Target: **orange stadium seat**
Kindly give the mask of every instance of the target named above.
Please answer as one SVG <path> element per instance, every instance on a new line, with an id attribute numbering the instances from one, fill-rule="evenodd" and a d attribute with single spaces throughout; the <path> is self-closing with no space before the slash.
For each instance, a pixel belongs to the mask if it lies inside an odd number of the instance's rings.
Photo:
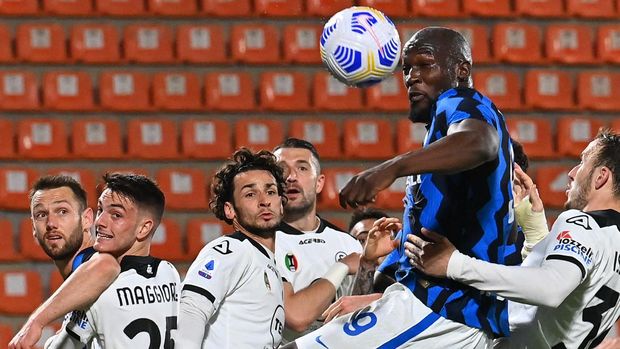
<path id="1" fill-rule="evenodd" d="M 587 25 L 573 24 L 552 24 L 547 27 L 546 34 L 546 54 L 548 59 L 554 62 L 574 64 L 583 63 L 594 63 L 593 47 L 591 27 Z"/>
<path id="2" fill-rule="evenodd" d="M 185 261 L 189 259 L 184 252 L 179 224 L 175 220 L 168 218 L 164 218 L 153 235 L 151 242 L 150 254 L 159 258 L 170 261 Z"/>
<path id="3" fill-rule="evenodd" d="M 388 77 L 380 83 L 365 89 L 366 99 L 366 106 L 373 110 L 396 111 L 405 111 L 409 109 L 409 104 L 407 91 L 403 81 L 403 75 L 397 73 Z"/>
<path id="4" fill-rule="evenodd" d="M 76 0 L 43 0 L 43 8 L 44 12 L 53 15 L 86 16 L 93 14 L 93 6 L 92 1 Z"/>
<path id="5" fill-rule="evenodd" d="M 50 275 L 49 287 L 49 291 L 50 293 L 51 294 L 57 290 L 62 284 L 64 280 L 62 276 L 58 270 L 57 269 L 53 271 L 52 271 Z"/>
<path id="6" fill-rule="evenodd" d="M 390 121 L 383 119 L 359 119 L 345 119 L 343 126 L 343 148 L 345 157 L 364 159 L 381 159 L 388 158 L 394 155 L 394 146 Z"/>
<path id="7" fill-rule="evenodd" d="M 184 72 L 169 73 L 156 73 L 153 77 L 153 104 L 156 108 L 166 110 L 198 110 L 202 109 L 200 83 L 198 78 L 194 73 Z"/>
<path id="8" fill-rule="evenodd" d="M 345 85 L 336 79 L 327 72 L 319 72 L 314 75 L 312 94 L 313 92 L 313 97 L 314 105 L 317 109 L 324 110 L 351 111 L 361 110 L 363 108 L 362 95 L 362 90 L 357 88 L 352 88 Z"/>
<path id="9" fill-rule="evenodd" d="M 422 123 L 413 123 L 407 119 L 401 119 L 397 121 L 396 128 L 396 153 L 401 154 L 413 150 L 419 149 L 423 147 L 427 131 L 425 127 Z"/>
<path id="10" fill-rule="evenodd" d="M 25 260 L 32 261 L 42 261 L 49 262 L 50 258 L 44 251 L 39 244 L 37 240 L 33 235 L 33 224 L 30 215 L 26 216 L 20 221 L 19 230 L 19 242 L 21 254 Z"/>
<path id="11" fill-rule="evenodd" d="M 600 70 L 602 71 L 585 71 L 580 73 L 578 77 L 578 89 L 577 98 L 578 104 L 581 108 L 597 110 L 612 111 L 618 111 L 620 108 L 620 73 Z"/>
<path id="12" fill-rule="evenodd" d="M 344 232 L 348 232 L 348 230 L 349 220 L 344 219 L 336 215 L 325 215 L 325 217 L 322 213 L 320 216 L 321 216 L 322 220 L 326 221 L 334 225 L 339 229 Z M 347 219 L 350 217 L 346 217 Z"/>
<path id="13" fill-rule="evenodd" d="M 539 63 L 542 61 L 541 48 L 541 32 L 538 26 L 522 23 L 515 22 L 511 23 L 502 23 L 495 25 L 493 33 L 493 54 L 496 59 L 506 62 L 525 63 Z"/>
<path id="14" fill-rule="evenodd" d="M 36 119 L 21 119 L 16 123 L 18 145 L 17 150 L 19 156 L 22 157 L 36 159 L 62 159 L 68 157 L 68 137 L 64 120 L 56 118 L 38 118 Z"/>
<path id="15" fill-rule="evenodd" d="M 339 202 L 339 192 L 353 176 L 362 171 L 358 168 L 341 168 L 331 167 L 322 169 L 322 171 L 325 176 L 325 183 L 322 191 L 319 196 L 319 205 L 321 209 L 341 209 Z"/>
<path id="16" fill-rule="evenodd" d="M 15 210 L 28 210 L 30 207 L 28 198 L 28 194 L 30 187 L 34 182 L 38 176 L 37 171 L 29 168 L 13 167 L 5 166 L 0 169 L 0 208 Z"/>
<path id="17" fill-rule="evenodd" d="M 297 17 L 302 16 L 303 9 L 303 5 L 302 0 L 254 0 L 254 11 L 257 15 L 261 16 L 278 17 Z"/>
<path id="18" fill-rule="evenodd" d="M 280 54 L 280 46 L 278 30 L 275 26 L 263 24 L 238 24 L 233 26 L 231 36 L 231 53 L 232 59 L 236 62 L 245 63 L 268 64 L 279 63 L 281 59 Z"/>
<path id="19" fill-rule="evenodd" d="M 325 17 L 329 17 L 343 9 L 350 7 L 354 5 L 354 0 L 306 0 L 306 10 L 309 15 L 316 16 Z"/>
<path id="20" fill-rule="evenodd" d="M 42 289 L 40 276 L 37 271 L 24 269 L 22 270 L 6 270 L 0 271 L 0 312 L 10 315 L 29 315 L 42 301 Z"/>
<path id="21" fill-rule="evenodd" d="M 145 111 L 152 110 L 150 99 L 150 77 L 145 73 L 129 71 L 104 71 L 99 77 L 99 93 L 100 105 L 104 110 L 127 111 Z"/>
<path id="22" fill-rule="evenodd" d="M 591 117 L 575 116 L 576 117 L 568 116 L 566 117 L 561 117 L 557 122 L 557 145 L 559 154 L 569 156 L 578 157 L 588 144 L 596 135 L 600 127 L 606 126 L 605 121 Z"/>
<path id="23" fill-rule="evenodd" d="M 158 16 L 192 16 L 197 14 L 197 0 L 147 0 L 147 7 L 150 12 Z"/>
<path id="24" fill-rule="evenodd" d="M 206 14 L 215 16 L 230 17 L 248 16 L 251 15 L 251 0 L 201 0 L 201 5 L 202 11 Z"/>
<path id="25" fill-rule="evenodd" d="M 43 79 L 43 104 L 45 108 L 56 110 L 82 111 L 94 109 L 93 88 L 89 73 L 83 72 L 56 71 L 45 73 Z"/>
<path id="26" fill-rule="evenodd" d="M 14 60 L 13 50 L 12 46 L 12 38 L 8 28 L 6 25 L 0 25 L 0 62 L 9 62 Z"/>
<path id="27" fill-rule="evenodd" d="M 235 148 L 239 148 L 244 146 L 252 149 L 256 151 L 258 150 L 265 149 L 270 151 L 283 140 L 284 136 L 283 126 L 282 121 L 270 119 L 272 120 L 252 118 L 252 119 L 245 118 L 236 122 L 235 127 Z"/>
<path id="28" fill-rule="evenodd" d="M 145 2 L 142 0 L 95 0 L 96 8 L 99 13 L 104 15 L 123 16 L 140 16 L 146 14 Z"/>
<path id="29" fill-rule="evenodd" d="M 181 25 L 176 28 L 176 52 L 178 60 L 193 63 L 226 63 L 228 58 L 224 40 L 223 30 L 221 26 L 217 25 Z"/>
<path id="30" fill-rule="evenodd" d="M 132 135 L 127 140 L 128 149 L 127 150 L 129 156 L 137 158 L 148 159 L 174 159 L 178 157 L 178 140 L 175 122 L 171 119 L 135 118 L 127 121 L 127 134 Z"/>
<path id="31" fill-rule="evenodd" d="M 3 324 L 0 324 L 0 347 L 7 348 L 14 334 L 14 332 L 11 326 Z"/>
<path id="32" fill-rule="evenodd" d="M 10 1 L 0 1 L 0 14 L 7 15 L 33 15 L 38 14 L 39 10 L 39 0 L 12 0 Z"/>
<path id="33" fill-rule="evenodd" d="M 398 210 L 402 210 L 404 206 L 403 199 L 405 195 L 407 177 L 400 177 L 395 180 L 389 187 L 381 191 L 377 194 L 376 199 L 375 205 L 383 209 Z"/>
<path id="34" fill-rule="evenodd" d="M 12 121 L 7 119 L 0 119 L 0 159 L 10 159 L 16 157 L 15 142 L 15 133 L 14 126 Z"/>
<path id="35" fill-rule="evenodd" d="M 291 63 L 316 64 L 322 63 L 319 50 L 319 39 L 321 36 L 322 30 L 322 26 L 318 25 L 302 24 L 292 24 L 284 27 L 284 38 L 283 47 L 284 61 Z"/>
<path id="36" fill-rule="evenodd" d="M 436 0 L 432 1 L 424 0 L 410 0 L 412 12 L 415 15 L 426 17 L 461 17 L 465 14 L 461 10 L 459 1 L 449 0 Z"/>
<path id="37" fill-rule="evenodd" d="M 309 110 L 310 106 L 308 86 L 306 75 L 300 72 L 266 72 L 261 74 L 260 79 L 260 107 L 266 110 L 293 111 L 302 111 Z"/>
<path id="38" fill-rule="evenodd" d="M 173 210 L 206 210 L 208 206 L 207 203 L 207 189 L 205 173 L 201 169 L 183 168 L 178 168 L 163 168 L 156 172 L 156 180 L 166 197 L 166 208 Z"/>
<path id="39" fill-rule="evenodd" d="M 71 31 L 70 48 L 71 58 L 79 62 L 94 63 L 117 63 L 120 59 L 119 38 L 117 30 L 115 26 L 108 24 L 77 24 L 72 27 Z"/>
<path id="40" fill-rule="evenodd" d="M 0 244 L 0 249 L 3 251 L 0 255 L 0 262 L 15 262 L 21 260 L 21 255 L 17 251 L 14 244 L 14 237 L 12 223 L 9 219 L 1 218 L 0 221 L 0 231 L 4 232 L 5 237 Z M 0 339 L 0 345 L 3 341 Z M 0 338 L 2 335 L 0 331 Z"/>
<path id="41" fill-rule="evenodd" d="M 87 194 L 88 206 L 95 210 L 97 205 L 97 200 L 98 200 L 96 187 L 99 178 L 96 178 L 95 172 L 93 170 L 84 168 L 68 168 L 65 167 L 61 168 L 55 168 L 47 170 L 47 174 L 54 175 L 61 175 L 68 176 L 74 179 L 82 185 Z"/>
<path id="42" fill-rule="evenodd" d="M 510 6 L 510 1 L 504 0 L 462 0 L 463 4 L 463 8 L 464 12 L 475 16 L 488 17 L 508 17 L 512 15 L 512 12 Z"/>
<path id="43" fill-rule="evenodd" d="M 572 168 L 568 166 L 545 166 L 543 167 L 538 167 L 536 171 L 535 179 L 541 198 L 545 204 L 552 208 L 561 208 L 566 201 L 567 197 L 565 192 L 568 184 L 568 173 Z"/>
<path id="44" fill-rule="evenodd" d="M 228 157 L 232 154 L 231 127 L 227 121 L 219 119 L 187 119 L 182 122 L 181 152 L 185 157 L 197 159 L 224 159 Z"/>
<path id="45" fill-rule="evenodd" d="M 501 110 L 515 110 L 522 109 L 523 105 L 521 97 L 521 89 L 518 75 L 514 72 L 503 70 L 488 70 L 479 72 L 473 74 L 474 86 L 483 94 L 492 100 L 497 107 Z"/>
<path id="46" fill-rule="evenodd" d="M 131 62 L 150 63 L 169 63 L 174 61 L 172 42 L 172 33 L 171 28 L 163 25 L 155 24 L 134 24 L 125 27 L 124 38 L 124 58 Z"/>
<path id="47" fill-rule="evenodd" d="M 204 246 L 215 239 L 223 235 L 231 233 L 234 229 L 223 221 L 213 217 L 208 218 L 193 218 L 188 220 L 186 232 L 188 249 L 187 250 L 188 257 L 192 259 L 196 257 Z"/>
<path id="48" fill-rule="evenodd" d="M 569 73 L 564 70 L 550 70 L 535 69 L 527 71 L 525 78 L 525 105 L 531 108 L 570 110 L 575 108 L 573 81 Z"/>
<path id="49" fill-rule="evenodd" d="M 72 152 L 74 157 L 82 159 L 120 159 L 123 154 L 121 133 L 119 121 L 107 118 L 91 118 L 87 119 L 81 118 L 72 122 Z"/>
<path id="50" fill-rule="evenodd" d="M 620 25 L 602 25 L 598 27 L 597 50 L 597 57 L 606 62 L 620 64 Z"/>
<path id="51" fill-rule="evenodd" d="M 65 42 L 65 35 L 63 27 L 58 24 L 44 24 L 19 24 L 16 28 L 16 57 L 20 60 L 30 62 L 41 62 L 58 63 L 66 61 L 67 57 L 67 52 Z"/>
<path id="52" fill-rule="evenodd" d="M 0 73 L 0 108 L 4 110 L 36 110 L 40 108 L 40 102 L 37 84 L 37 80 L 34 74 L 28 71 L 4 71 Z"/>
<path id="53" fill-rule="evenodd" d="M 616 133 L 620 133 L 620 119 L 616 119 L 611 122 L 611 127 Z"/>
<path id="54" fill-rule="evenodd" d="M 424 27 L 423 25 L 413 24 L 402 24 L 397 27 L 397 28 L 399 32 L 400 38 L 403 45 L 418 31 Z"/>
<path id="55" fill-rule="evenodd" d="M 390 17 L 405 17 L 408 15 L 407 0 L 359 0 L 358 2 L 360 6 L 366 6 L 374 8 L 382 12 Z"/>
<path id="56" fill-rule="evenodd" d="M 472 52 L 472 58 L 475 64 L 478 63 L 488 63 L 494 61 L 490 53 L 489 36 L 486 26 L 478 24 L 453 24 L 448 26 L 461 33 L 470 44 Z"/>
<path id="57" fill-rule="evenodd" d="M 301 119 L 295 118 L 289 122 L 290 131 L 289 135 L 296 138 L 303 139 L 313 144 L 317 150 L 321 159 L 337 159 L 342 156 L 340 130 L 335 120 L 331 119 L 321 119 L 315 118 Z"/>
<path id="58" fill-rule="evenodd" d="M 518 15 L 536 17 L 564 17 L 565 15 L 563 5 L 563 0 L 515 0 L 514 4 L 515 6 L 515 11 Z"/>
<path id="59" fill-rule="evenodd" d="M 256 109 L 257 105 L 253 81 L 249 73 L 245 72 L 213 72 L 205 75 L 205 82 L 204 95 L 206 109 L 210 110 L 243 111 L 251 111 Z"/>
<path id="60" fill-rule="evenodd" d="M 535 159 L 540 158 L 552 158 L 556 155 L 553 146 L 553 139 L 550 120 L 546 118 L 514 117 L 508 117 L 506 123 L 511 137 L 523 145 L 525 152 L 529 158 Z"/>
<path id="61" fill-rule="evenodd" d="M 577 17 L 602 18 L 618 18 L 614 8 L 614 0 L 567 0 L 566 6 L 567 12 L 570 16 Z"/>

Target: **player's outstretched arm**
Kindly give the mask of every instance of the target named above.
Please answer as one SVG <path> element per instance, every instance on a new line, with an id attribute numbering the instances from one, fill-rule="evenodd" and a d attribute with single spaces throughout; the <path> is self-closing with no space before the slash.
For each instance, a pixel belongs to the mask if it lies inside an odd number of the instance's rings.
<path id="1" fill-rule="evenodd" d="M 397 178 L 405 176 L 423 173 L 441 173 L 448 174 L 460 172 L 474 168 L 497 157 L 499 146 L 499 137 L 497 131 L 486 122 L 475 119 L 467 119 L 449 126 L 447 136 L 423 149 L 408 152 L 386 161 L 355 176 L 344 186 L 340 193 L 340 205 L 345 208 L 349 206 L 353 208 L 371 203 L 378 192 L 388 187 Z"/>
<path id="2" fill-rule="evenodd" d="M 559 306 L 572 291 L 577 288 L 585 276 L 582 272 L 580 267 L 573 263 L 557 259 L 547 259 L 538 267 L 508 266 L 491 263 L 473 258 L 460 253 L 450 242 L 447 238 L 423 228 L 422 232 L 426 240 L 413 235 L 408 236 L 409 242 L 405 243 L 405 253 L 410 259 L 411 264 L 420 271 L 428 275 L 438 277 L 446 277 L 486 292 L 490 292 L 511 300 L 527 304 L 542 306 L 555 307 Z"/>
<path id="3" fill-rule="evenodd" d="M 531 178 L 516 164 L 514 171 L 516 180 L 520 184 L 514 186 L 515 190 L 515 218 L 517 223 L 522 229 L 525 239 L 521 253 L 524 260 L 537 243 L 545 238 L 549 233 L 543 204 L 536 187 Z"/>
<path id="4" fill-rule="evenodd" d="M 40 306 L 33 312 L 22 328 L 15 336 L 9 345 L 10 349 L 30 348 L 40 339 L 42 328 L 57 319 L 74 310 L 89 308 L 116 278 L 120 272 L 120 267 L 117 260 L 109 254 L 94 254 L 91 259 L 83 264 Z"/>
<path id="5" fill-rule="evenodd" d="M 284 305 L 286 326 L 294 331 L 301 332 L 306 330 L 312 323 L 318 319 L 321 315 L 329 306 L 335 298 L 337 289 L 346 275 L 356 273 L 358 267 L 360 256 L 358 253 L 352 253 L 345 257 L 331 268 L 324 277 L 317 280 L 305 288 L 295 292 L 292 285 L 288 282 L 284 282 Z"/>

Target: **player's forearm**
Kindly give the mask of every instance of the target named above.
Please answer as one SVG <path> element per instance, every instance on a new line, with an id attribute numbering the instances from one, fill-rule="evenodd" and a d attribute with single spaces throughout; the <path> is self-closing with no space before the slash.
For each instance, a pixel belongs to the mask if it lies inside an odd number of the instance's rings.
<path id="1" fill-rule="evenodd" d="M 103 293 L 116 278 L 120 272 L 120 267 L 115 258 L 107 254 L 96 254 L 92 258 L 77 269 L 50 297 L 31 315 L 30 320 L 38 323 L 44 326 L 57 319 L 74 310 L 87 308 L 97 300 L 99 296 Z"/>
<path id="2" fill-rule="evenodd" d="M 475 259 L 455 251 L 450 259 L 448 266 L 448 277 L 454 280 L 473 287 L 481 291 L 490 292 L 511 300 L 523 303 L 541 306 L 558 307 L 563 301 L 581 282 L 581 270 L 573 264 L 562 261 L 549 260 L 539 267 L 505 266 Z"/>
<path id="3" fill-rule="evenodd" d="M 214 306 L 209 302 L 203 296 L 193 292 L 183 291 L 181 295 L 179 306 L 178 329 L 174 335 L 175 341 L 175 348 L 180 349 L 188 349 L 201 348 L 209 318 L 214 311 Z"/>
<path id="4" fill-rule="evenodd" d="M 285 291 L 284 302 L 286 326 L 293 330 L 300 332 L 305 331 L 309 325 L 318 319 L 334 300 L 336 294 L 336 290 L 333 284 L 327 280 L 322 278 L 317 280 L 307 287 L 294 293 Z"/>
<path id="5" fill-rule="evenodd" d="M 360 257 L 360 263 L 357 271 L 352 289 L 351 295 L 364 295 L 368 294 L 373 293 L 373 289 L 374 277 L 377 267 L 376 262 L 370 261 Z"/>

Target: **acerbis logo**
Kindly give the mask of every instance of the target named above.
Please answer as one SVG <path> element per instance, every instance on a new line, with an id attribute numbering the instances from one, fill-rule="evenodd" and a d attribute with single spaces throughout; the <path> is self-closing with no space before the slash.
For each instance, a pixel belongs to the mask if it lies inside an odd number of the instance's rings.
<path id="1" fill-rule="evenodd" d="M 579 242 L 574 240 L 571 236 L 569 231 L 563 231 L 558 234 L 557 238 L 558 242 L 556 246 L 554 247 L 554 251 L 564 251 L 571 252 L 578 255 L 583 261 L 587 265 L 592 262 L 593 253 L 592 248 L 583 245 Z"/>

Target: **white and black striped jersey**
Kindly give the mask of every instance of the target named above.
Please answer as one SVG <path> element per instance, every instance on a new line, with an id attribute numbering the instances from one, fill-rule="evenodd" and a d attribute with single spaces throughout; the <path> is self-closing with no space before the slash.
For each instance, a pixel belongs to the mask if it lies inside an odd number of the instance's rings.
<path id="1" fill-rule="evenodd" d="M 198 319 L 206 319 L 206 323 L 202 324 L 203 328 L 181 329 L 178 335 L 185 337 L 179 340 L 180 348 L 277 348 L 280 344 L 285 318 L 284 310 L 282 280 L 275 266 L 274 253 L 258 242 L 240 232 L 236 232 L 231 235 L 223 236 L 211 242 L 204 247 L 190 267 L 183 282 L 181 294 L 180 317 L 193 309 L 186 309 L 185 299 L 191 299 L 193 305 L 200 308 Z M 193 339 L 188 342 L 190 336 L 203 331 L 202 343 L 195 343 Z M 188 327 L 197 325 L 191 322 Z M 181 323 L 188 323 L 181 318 Z M 188 330 L 192 332 L 185 335 Z"/>

